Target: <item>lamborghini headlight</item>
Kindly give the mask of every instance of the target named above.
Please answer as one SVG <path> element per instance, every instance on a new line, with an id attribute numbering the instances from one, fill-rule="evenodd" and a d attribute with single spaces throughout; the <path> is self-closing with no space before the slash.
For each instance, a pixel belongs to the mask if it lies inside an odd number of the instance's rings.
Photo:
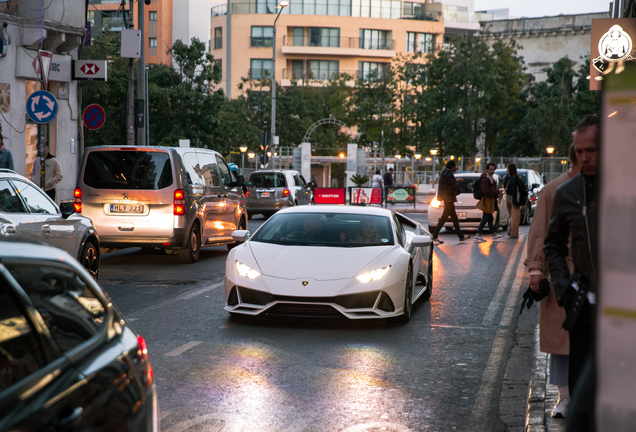
<path id="1" fill-rule="evenodd" d="M 388 266 L 372 271 L 366 272 L 356 277 L 361 283 L 366 283 L 370 281 L 376 281 L 382 279 L 392 266 Z"/>
<path id="2" fill-rule="evenodd" d="M 431 202 L 431 205 L 435 208 L 439 208 L 441 205 L 441 200 L 440 202 L 437 198 L 433 198 Z"/>
<path id="3" fill-rule="evenodd" d="M 238 261 L 235 262 L 235 263 L 237 271 L 240 276 L 246 277 L 252 279 L 254 279 L 260 275 L 261 274 L 257 271 L 252 269 L 246 265 Z"/>

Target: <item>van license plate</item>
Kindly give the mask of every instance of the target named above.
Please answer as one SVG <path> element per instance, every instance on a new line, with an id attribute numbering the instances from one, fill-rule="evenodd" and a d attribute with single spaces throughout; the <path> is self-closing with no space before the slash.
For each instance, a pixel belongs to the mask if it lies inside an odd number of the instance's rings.
<path id="1" fill-rule="evenodd" d="M 467 213 L 463 212 L 459 213 L 457 213 L 458 219 L 463 220 L 465 220 L 467 217 Z"/>
<path id="2" fill-rule="evenodd" d="M 113 213 L 143 213 L 143 205 L 125 205 L 111 204 L 110 208 L 110 212 Z"/>
<path id="3" fill-rule="evenodd" d="M 261 198 L 266 198 L 270 197 L 270 192 L 262 192 L 261 194 Z"/>

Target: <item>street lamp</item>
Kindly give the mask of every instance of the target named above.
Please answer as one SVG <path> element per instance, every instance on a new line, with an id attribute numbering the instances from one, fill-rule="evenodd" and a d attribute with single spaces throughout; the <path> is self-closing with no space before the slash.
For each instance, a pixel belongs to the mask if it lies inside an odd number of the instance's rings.
<path id="1" fill-rule="evenodd" d="M 552 157 L 552 155 L 555 149 L 553 146 L 548 146 L 546 149 L 547 153 Z"/>
<path id="2" fill-rule="evenodd" d="M 420 153 L 416 153 L 413 155 L 414 157 L 412 160 L 412 164 L 411 168 L 412 168 L 411 172 L 413 177 L 413 183 L 415 183 L 414 166 L 414 161 L 416 158 L 419 162 L 419 160 L 422 156 L 422 154 Z"/>
<path id="3" fill-rule="evenodd" d="M 243 145 L 239 147 L 239 148 L 242 155 L 242 161 L 241 170 L 241 174 L 244 175 L 244 160 L 245 154 L 248 148 L 247 146 Z"/>
<path id="4" fill-rule="evenodd" d="M 255 152 L 250 151 L 248 154 L 248 157 L 250 161 L 254 161 L 253 160 L 255 156 Z"/>
<path id="5" fill-rule="evenodd" d="M 273 25 L 273 57 L 272 62 L 273 66 L 272 73 L 272 80 L 271 89 L 272 93 L 271 98 L 271 134 L 272 144 L 275 146 L 279 144 L 274 142 L 275 138 L 276 104 L 276 84 L 275 73 L 276 65 L 275 67 L 276 57 L 276 24 L 279 17 L 285 7 L 289 5 L 289 0 L 281 0 L 279 3 L 279 11 Z M 275 162 L 274 165 L 275 168 Z"/>
<path id="6" fill-rule="evenodd" d="M 433 156 L 432 182 L 431 183 L 433 186 L 435 178 L 436 160 L 436 156 L 438 152 L 438 149 L 436 148 L 431 148 L 429 151 L 431 155 L 432 156 Z"/>
<path id="7" fill-rule="evenodd" d="M 399 175 L 399 160 L 400 160 L 402 156 L 400 154 L 396 154 L 395 156 L 396 160 L 396 165 L 395 176 L 396 181 Z M 393 182 L 396 183 L 397 183 L 397 181 Z"/>

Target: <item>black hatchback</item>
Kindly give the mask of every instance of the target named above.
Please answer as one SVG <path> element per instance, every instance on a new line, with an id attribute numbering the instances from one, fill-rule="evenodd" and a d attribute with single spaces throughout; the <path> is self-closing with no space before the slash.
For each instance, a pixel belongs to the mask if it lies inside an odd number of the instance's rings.
<path id="1" fill-rule="evenodd" d="M 43 431 L 158 431 L 158 410 L 153 374 L 145 340 L 132 330 L 93 279 L 76 260 L 62 250 L 47 246 L 0 241 L 0 430 Z"/>

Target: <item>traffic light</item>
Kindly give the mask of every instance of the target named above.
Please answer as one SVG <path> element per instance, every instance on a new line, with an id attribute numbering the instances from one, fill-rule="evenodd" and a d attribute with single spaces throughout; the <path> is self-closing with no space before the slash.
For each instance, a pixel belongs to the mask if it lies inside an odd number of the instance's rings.
<path id="1" fill-rule="evenodd" d="M 266 132 L 264 132 L 259 134 L 261 141 L 260 149 L 261 149 L 260 161 L 261 165 L 267 165 L 269 160 L 269 158 L 267 154 L 270 150 L 269 140 L 270 138 L 270 133 Z"/>

